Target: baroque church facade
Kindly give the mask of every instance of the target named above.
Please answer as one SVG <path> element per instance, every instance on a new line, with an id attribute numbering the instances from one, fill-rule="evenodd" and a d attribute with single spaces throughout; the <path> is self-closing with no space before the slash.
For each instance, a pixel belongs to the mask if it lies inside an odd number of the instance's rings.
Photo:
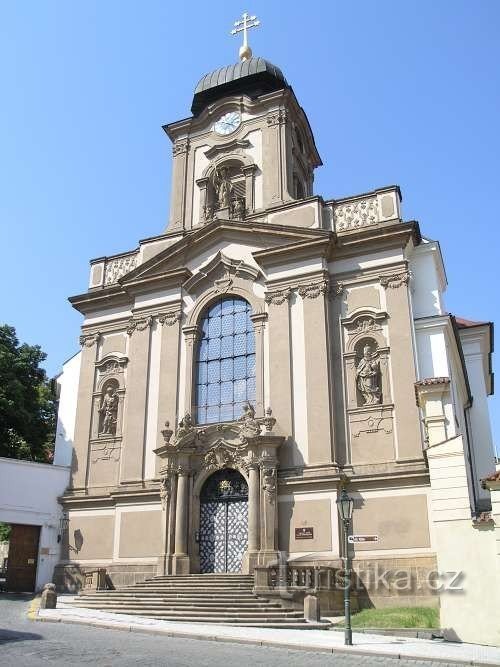
<path id="1" fill-rule="evenodd" d="M 173 177 L 169 222 L 163 233 L 140 241 L 137 249 L 91 261 L 89 290 L 69 300 L 83 316 L 80 353 L 64 366 L 55 459 L 71 461 L 71 482 L 61 501 L 70 522 L 54 580 L 66 590 L 80 587 L 84 570 L 104 566 L 114 585 L 129 584 L 156 574 L 253 571 L 285 557 L 289 562 L 339 564 L 343 551 L 335 500 L 345 485 L 355 500 L 353 532 L 378 538 L 354 545 L 355 565 L 403 565 L 425 573 L 437 568 L 430 508 L 432 487 L 426 455 L 429 441 L 456 439 L 467 453 L 471 515 L 484 509 L 488 497 L 478 481 L 495 467 L 486 396 L 492 392 L 492 325 L 470 322 L 448 315 L 443 302 L 446 280 L 439 244 L 422 236 L 418 222 L 402 220 L 400 188 L 392 186 L 341 199 L 326 199 L 313 193 L 314 169 L 322 164 L 308 119 L 280 69 L 261 58 L 250 57 L 202 77 L 193 95 L 192 116 L 163 127 L 173 147 Z"/>

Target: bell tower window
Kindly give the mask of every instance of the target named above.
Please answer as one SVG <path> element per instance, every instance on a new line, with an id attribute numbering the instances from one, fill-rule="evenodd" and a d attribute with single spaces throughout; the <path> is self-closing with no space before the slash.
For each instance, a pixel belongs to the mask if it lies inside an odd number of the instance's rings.
<path id="1" fill-rule="evenodd" d="M 204 313 L 201 322 L 201 339 L 198 346 L 195 375 L 196 387 L 195 412 L 197 424 L 206 424 L 233 421 L 241 416 L 244 404 L 248 401 L 254 404 L 256 391 L 255 334 L 250 316 L 252 312 L 250 304 L 242 298 L 225 297 L 211 304 Z"/>

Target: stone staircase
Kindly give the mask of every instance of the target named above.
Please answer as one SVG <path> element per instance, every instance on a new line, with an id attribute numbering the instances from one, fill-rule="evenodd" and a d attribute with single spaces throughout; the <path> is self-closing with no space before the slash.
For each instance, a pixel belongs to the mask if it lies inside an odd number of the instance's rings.
<path id="1" fill-rule="evenodd" d="M 302 611 L 283 608 L 278 601 L 257 596 L 253 592 L 253 576 L 234 574 L 194 574 L 183 576 L 159 576 L 134 585 L 113 590 L 88 592 L 83 591 L 70 603 L 76 607 L 123 614 L 135 615 L 164 620 L 191 623 L 214 623 L 240 626 L 295 629 L 315 629 L 328 628 L 331 624 L 325 620 L 317 623 L 306 622 Z"/>

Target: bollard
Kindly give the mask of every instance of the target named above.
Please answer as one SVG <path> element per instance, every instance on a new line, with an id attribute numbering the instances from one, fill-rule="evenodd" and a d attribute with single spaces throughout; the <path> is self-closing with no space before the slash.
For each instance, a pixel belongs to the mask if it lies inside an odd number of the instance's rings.
<path id="1" fill-rule="evenodd" d="M 57 599 L 56 587 L 54 583 L 47 583 L 44 587 L 43 591 L 41 595 L 40 609 L 56 609 Z"/>
<path id="2" fill-rule="evenodd" d="M 312 622 L 316 623 L 320 621 L 320 605 L 319 601 L 318 596 L 314 595 L 306 595 L 304 598 L 304 617 L 307 622 Z"/>

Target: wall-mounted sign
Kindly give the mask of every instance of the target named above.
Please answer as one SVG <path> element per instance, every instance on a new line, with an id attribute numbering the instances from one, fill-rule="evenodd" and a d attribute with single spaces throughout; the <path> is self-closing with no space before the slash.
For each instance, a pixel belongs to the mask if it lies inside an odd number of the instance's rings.
<path id="1" fill-rule="evenodd" d="M 298 527 L 300 528 L 295 528 L 295 538 L 296 540 L 307 539 L 313 539 L 314 537 L 314 531 L 313 527 Z"/>
<path id="2" fill-rule="evenodd" d="M 376 535 L 351 535 L 349 536 L 348 537 L 348 542 L 352 544 L 357 543 L 374 542 L 378 542 L 380 536 Z"/>

